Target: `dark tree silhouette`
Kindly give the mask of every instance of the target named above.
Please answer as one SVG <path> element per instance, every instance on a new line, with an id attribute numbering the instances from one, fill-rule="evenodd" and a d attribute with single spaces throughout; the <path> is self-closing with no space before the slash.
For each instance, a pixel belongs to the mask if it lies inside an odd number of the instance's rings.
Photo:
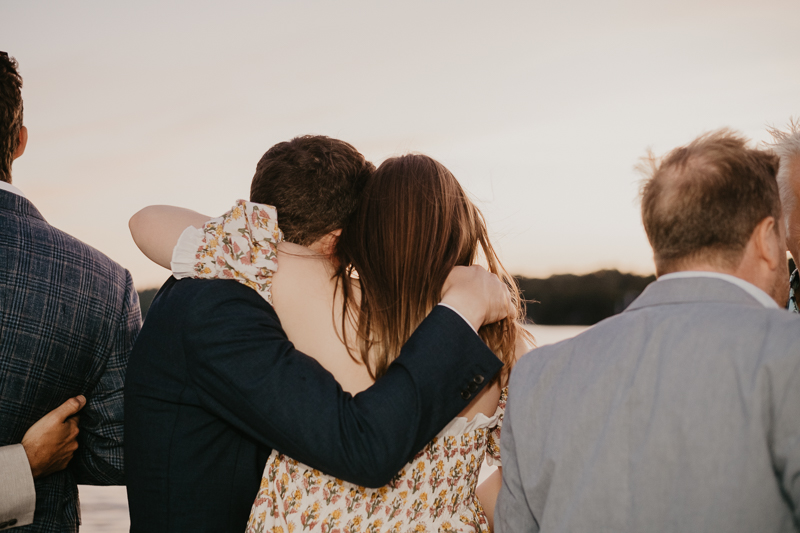
<path id="1" fill-rule="evenodd" d="M 641 276 L 633 274 L 623 274 L 616 270 L 603 270 L 582 276 L 570 274 L 555 275 L 546 279 L 516 278 L 527 304 L 527 316 L 535 323 L 545 325 L 592 325 L 608 317 L 621 312 L 641 293 L 648 284 L 655 280 L 655 276 Z"/>

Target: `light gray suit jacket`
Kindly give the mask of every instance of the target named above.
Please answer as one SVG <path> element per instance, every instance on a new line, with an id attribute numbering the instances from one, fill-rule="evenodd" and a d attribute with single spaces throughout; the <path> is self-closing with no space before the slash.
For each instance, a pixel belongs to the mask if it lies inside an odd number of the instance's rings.
<path id="1" fill-rule="evenodd" d="M 650 286 L 625 312 L 602 322 L 573 339 L 535 350 L 521 359 L 512 373 L 502 438 L 503 485 L 494 516 L 498 533 L 547 532 L 642 532 L 646 531 L 767 532 L 800 531 L 800 317 L 781 309 L 767 309 L 739 287 L 720 279 L 691 278 L 658 281 Z"/>
<path id="2" fill-rule="evenodd" d="M 8 529 L 32 523 L 35 509 L 35 489 L 30 465 L 24 449 L 21 444 L 0 447 L 0 530 Z"/>

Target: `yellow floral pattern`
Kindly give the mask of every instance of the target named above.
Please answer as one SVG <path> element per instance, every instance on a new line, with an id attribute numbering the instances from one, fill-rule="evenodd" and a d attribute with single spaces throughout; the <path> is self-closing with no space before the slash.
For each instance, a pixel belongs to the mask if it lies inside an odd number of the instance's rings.
<path id="1" fill-rule="evenodd" d="M 455 420 L 409 462 L 387 486 L 376 489 L 361 487 L 326 475 L 275 451 L 269 456 L 258 494 L 252 508 L 246 533 L 318 532 L 323 533 L 408 533 L 412 532 L 445 533 L 489 532 L 484 512 L 475 494 L 480 466 L 486 455 L 487 461 L 500 465 L 499 437 L 508 389 L 504 389 L 495 415 L 490 418 L 484 417 L 475 424 L 462 418 Z"/>
<path id="2" fill-rule="evenodd" d="M 202 238 L 198 233 L 193 268 L 193 277 L 211 279 L 232 279 L 240 282 L 255 290 L 271 304 L 272 272 L 277 271 L 277 246 L 283 239 L 283 235 L 277 224 L 277 212 L 273 206 L 238 200 L 232 209 L 220 217 L 208 221 L 202 228 Z"/>

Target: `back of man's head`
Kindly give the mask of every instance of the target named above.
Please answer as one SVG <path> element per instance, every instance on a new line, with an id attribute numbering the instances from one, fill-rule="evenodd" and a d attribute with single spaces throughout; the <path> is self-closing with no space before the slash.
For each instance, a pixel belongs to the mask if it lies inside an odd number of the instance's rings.
<path id="1" fill-rule="evenodd" d="M 15 59 L 9 56 L 4 52 L 0 52 L 0 181 L 11 182 L 11 168 L 13 159 L 19 143 L 21 129 L 23 122 L 23 105 L 21 93 L 22 79 L 17 70 L 18 65 Z"/>
<path id="2" fill-rule="evenodd" d="M 733 132 L 724 129 L 700 137 L 685 146 L 674 149 L 660 160 L 649 157 L 649 176 L 641 187 L 642 215 L 645 230 L 653 250 L 657 273 L 661 275 L 671 272 L 689 269 L 693 264 L 702 263 L 724 270 L 735 269 L 742 259 L 747 244 L 756 226 L 768 216 L 780 221 L 781 207 L 776 177 L 778 158 L 770 152 L 748 148 L 746 139 Z"/>
<path id="3" fill-rule="evenodd" d="M 259 162 L 251 184 L 250 201 L 276 206 L 279 224 L 287 241 L 307 246 L 334 230 L 342 228 L 346 220 L 355 210 L 365 184 L 375 169 L 353 146 L 342 141 L 324 136 L 313 136 L 307 135 L 276 144 L 267 151 Z"/>

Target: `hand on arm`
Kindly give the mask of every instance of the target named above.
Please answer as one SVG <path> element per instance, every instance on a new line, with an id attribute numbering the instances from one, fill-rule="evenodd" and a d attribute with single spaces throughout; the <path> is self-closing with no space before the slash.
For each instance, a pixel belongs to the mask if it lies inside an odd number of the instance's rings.
<path id="1" fill-rule="evenodd" d="M 86 399 L 82 395 L 70 399 L 35 423 L 23 436 L 22 443 L 29 461 L 34 480 L 64 469 L 72 458 L 78 447 L 77 441 L 78 429 L 78 413 L 86 403 Z"/>
<path id="2" fill-rule="evenodd" d="M 163 267 L 170 270 L 173 250 L 180 236 L 187 227 L 192 226 L 199 228 L 212 217 L 187 209 L 173 206 L 157 205 L 146 207 L 133 215 L 129 222 L 129 226 L 133 239 L 139 248 L 149 259 Z"/>
<path id="3" fill-rule="evenodd" d="M 456 310 L 477 330 L 482 326 L 502 320 L 515 312 L 508 289 L 498 277 L 478 265 L 468 266 L 458 266 L 454 267 L 444 284 L 441 303 L 449 306 Z"/>

